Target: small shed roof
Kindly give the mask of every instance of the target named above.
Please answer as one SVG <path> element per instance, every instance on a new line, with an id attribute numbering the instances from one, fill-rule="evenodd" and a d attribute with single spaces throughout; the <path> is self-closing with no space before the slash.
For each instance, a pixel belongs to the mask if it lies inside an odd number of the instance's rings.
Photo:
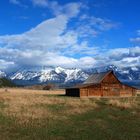
<path id="1" fill-rule="evenodd" d="M 101 82 L 105 77 L 107 75 L 112 72 L 114 71 L 108 71 L 106 72 L 96 73 L 91 75 L 83 84 L 97 84 L 101 83 Z"/>

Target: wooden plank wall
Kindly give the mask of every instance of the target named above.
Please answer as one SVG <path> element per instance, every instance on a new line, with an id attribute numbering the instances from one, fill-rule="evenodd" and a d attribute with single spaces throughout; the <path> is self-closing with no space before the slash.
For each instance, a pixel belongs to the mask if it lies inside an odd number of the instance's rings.
<path id="1" fill-rule="evenodd" d="M 80 95 L 81 97 L 85 96 L 83 97 L 88 96 L 88 97 L 95 96 L 130 96 L 135 95 L 135 90 L 132 88 L 124 85 L 116 84 L 106 84 L 106 85 L 98 87 L 92 86 L 94 87 L 90 87 L 82 88 L 80 90 Z"/>
<path id="2" fill-rule="evenodd" d="M 86 96 L 90 97 L 93 96 L 101 96 L 102 92 L 101 87 L 100 85 L 93 85 L 85 88 L 81 88 L 80 91 L 80 95 L 81 97 Z"/>

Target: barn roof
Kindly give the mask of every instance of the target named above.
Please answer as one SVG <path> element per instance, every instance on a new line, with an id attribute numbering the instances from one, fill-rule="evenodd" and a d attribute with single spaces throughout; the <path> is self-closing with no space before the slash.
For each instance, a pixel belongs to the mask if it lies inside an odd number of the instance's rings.
<path id="1" fill-rule="evenodd" d="M 95 86 L 100 84 L 102 81 L 108 74 L 113 73 L 114 74 L 113 71 L 109 71 L 105 72 L 97 73 L 91 75 L 90 77 L 89 75 L 89 77 L 83 84 L 77 85 L 76 86 L 67 88 L 68 89 L 74 89 L 86 87 L 93 85 L 95 85 Z M 118 80 L 118 78 L 114 75 L 117 79 L 120 83 L 126 86 L 130 87 L 134 89 L 136 89 L 136 87 L 134 87 L 124 84 Z"/>
<path id="2" fill-rule="evenodd" d="M 96 73 L 91 75 L 83 84 L 97 84 L 101 83 L 101 82 L 106 76 L 107 75 L 112 72 L 114 71 L 108 71 L 106 72 Z"/>

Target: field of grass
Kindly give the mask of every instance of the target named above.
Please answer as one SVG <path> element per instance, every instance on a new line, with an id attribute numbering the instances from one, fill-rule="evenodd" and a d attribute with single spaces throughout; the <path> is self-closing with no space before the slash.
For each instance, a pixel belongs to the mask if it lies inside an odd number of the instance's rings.
<path id="1" fill-rule="evenodd" d="M 63 90 L 53 91 L 49 91 L 17 89 L 10 89 L 6 90 L 4 89 L 0 89 L 0 140 L 140 140 L 140 96 L 136 97 L 122 98 L 114 99 L 116 98 L 108 99 L 99 99 L 95 98 L 89 99 L 81 99 L 74 97 L 66 97 Z"/>

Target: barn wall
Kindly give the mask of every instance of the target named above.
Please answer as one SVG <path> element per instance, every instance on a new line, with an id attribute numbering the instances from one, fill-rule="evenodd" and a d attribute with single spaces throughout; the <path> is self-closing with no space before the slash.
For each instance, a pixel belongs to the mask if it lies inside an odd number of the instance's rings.
<path id="1" fill-rule="evenodd" d="M 88 96 L 88 89 L 86 88 L 81 88 L 80 91 L 80 97 L 84 97 Z"/>
<path id="2" fill-rule="evenodd" d="M 93 85 L 85 88 L 81 88 L 80 91 L 80 97 L 84 97 L 89 96 L 87 97 L 97 96 L 101 96 L 102 94 L 101 86 L 99 85 Z"/>
<path id="3" fill-rule="evenodd" d="M 102 96 L 106 97 L 113 96 L 119 97 L 120 96 L 131 96 L 135 95 L 135 89 L 131 88 L 133 87 L 127 87 L 129 86 L 121 85 L 120 83 L 114 84 L 109 83 L 111 84 L 109 84 L 105 83 L 100 86 L 102 87 L 98 87 L 94 86 L 83 88 L 80 89 L 80 97 L 90 97 L 95 96 L 99 96 L 103 97 Z"/>
<path id="4" fill-rule="evenodd" d="M 140 94 L 140 89 L 136 89 L 138 90 L 135 90 L 135 94 Z"/>
<path id="5" fill-rule="evenodd" d="M 133 87 L 126 86 L 122 84 L 117 83 L 119 84 L 106 84 L 108 83 L 104 84 L 106 83 L 102 84 L 103 96 L 131 96 L 135 95 L 135 89 L 131 88 Z"/>
<path id="6" fill-rule="evenodd" d="M 78 88 L 73 88 L 69 89 L 66 89 L 66 96 L 68 96 L 79 97 L 80 95 L 80 89 Z"/>
<path id="7" fill-rule="evenodd" d="M 103 97 L 104 96 L 120 96 L 120 84 L 116 83 L 118 84 L 113 84 L 109 83 L 111 84 L 106 83 L 102 84 Z"/>
<path id="8" fill-rule="evenodd" d="M 125 85 L 121 85 L 120 96 L 134 96 L 136 94 L 136 90 L 133 88 Z"/>

